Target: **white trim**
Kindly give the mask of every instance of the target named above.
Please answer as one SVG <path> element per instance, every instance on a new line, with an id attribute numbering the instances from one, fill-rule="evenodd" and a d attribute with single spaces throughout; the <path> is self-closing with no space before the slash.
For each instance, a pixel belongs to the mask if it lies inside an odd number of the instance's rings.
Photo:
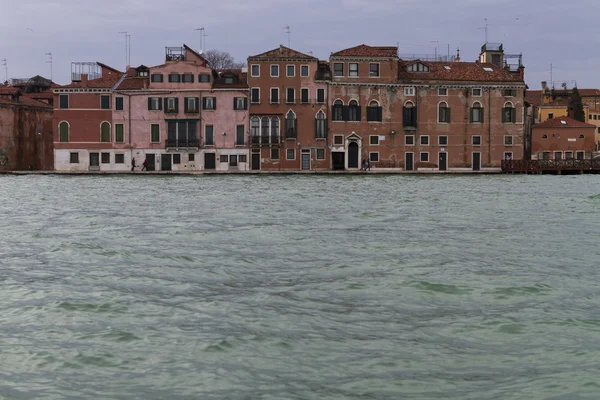
<path id="1" fill-rule="evenodd" d="M 419 162 L 431 162 L 430 160 L 429 153 L 430 152 L 420 152 L 419 155 Z M 427 161 L 424 161 L 422 160 L 422 156 L 423 154 L 427 154 Z"/>
<path id="2" fill-rule="evenodd" d="M 410 103 L 414 109 L 414 106 L 415 108 L 414 102 L 410 100 L 408 100 L 404 103 L 403 107 L 407 107 L 408 103 Z"/>
<path id="3" fill-rule="evenodd" d="M 350 106 L 350 104 L 353 100 L 354 101 L 356 102 L 356 106 L 360 106 L 360 104 L 359 100 L 357 100 L 353 98 L 351 98 L 348 102 L 348 106 Z"/>
<path id="4" fill-rule="evenodd" d="M 325 117 L 326 120 L 327 116 L 327 115 L 323 109 L 319 109 L 315 115 L 315 119 L 317 119 L 317 117 L 321 112 Z"/>
<path id="5" fill-rule="evenodd" d="M 471 93 L 472 97 L 482 97 L 483 93 L 483 88 L 479 87 L 473 87 L 475 88 L 471 88 Z M 480 92 L 480 94 L 478 95 L 474 94 L 474 91 L 478 89 Z"/>
<path id="6" fill-rule="evenodd" d="M 286 64 L 286 77 L 296 77 L 296 65 L 292 64 Z M 291 67 L 293 68 L 293 75 L 289 75 L 288 72 L 288 68 Z"/>
<path id="7" fill-rule="evenodd" d="M 404 96 L 415 96 L 415 87 L 413 86 L 407 86 L 409 87 L 404 87 Z"/>
<path id="8" fill-rule="evenodd" d="M 280 104 L 280 96 L 279 87 L 271 87 L 269 93 L 269 103 L 272 104 Z M 272 90 L 275 89 L 277 90 L 277 102 L 273 102 L 272 99 L 273 97 Z"/>
<path id="9" fill-rule="evenodd" d="M 54 143 L 70 143 L 70 124 L 69 122 L 65 120 L 60 120 L 57 126 L 58 132 L 58 141 Z M 60 126 L 63 122 L 67 124 L 68 129 L 67 130 L 67 141 L 65 142 L 60 141 Z"/>
<path id="10" fill-rule="evenodd" d="M 471 108 L 475 108 L 475 104 L 479 104 L 479 108 L 483 109 L 483 105 L 482 105 L 481 101 L 477 100 L 478 101 L 474 101 L 472 104 Z"/>
<path id="11" fill-rule="evenodd" d="M 295 104 L 297 103 L 296 98 L 296 88 L 294 87 L 286 87 L 286 93 L 285 91 L 286 96 L 285 103 L 288 104 Z M 288 92 L 291 88 L 293 91 L 293 101 L 289 101 L 288 96 Z"/>
<path id="12" fill-rule="evenodd" d="M 448 152 L 446 151 L 439 151 L 438 154 L 437 164 L 438 166 L 438 171 L 446 171 L 449 169 L 448 162 Z M 446 154 L 446 164 L 445 169 L 440 169 L 440 162 L 439 164 L 440 158 L 440 154 Z"/>
<path id="13" fill-rule="evenodd" d="M 513 103 L 510 101 L 506 101 L 504 104 L 503 108 L 515 108 Z M 507 104 L 510 104 L 510 107 L 507 107 Z"/>
<path id="14" fill-rule="evenodd" d="M 310 77 L 310 65 L 306 64 L 301 64 L 300 67 L 300 77 Z M 306 67 L 308 71 L 307 75 L 302 75 L 302 68 L 305 67 Z"/>
<path id="15" fill-rule="evenodd" d="M 303 87 L 299 88 L 301 89 L 300 104 L 309 104 L 310 102 L 310 88 Z M 302 97 L 303 92 L 305 89 L 308 93 L 308 98 L 307 102 L 303 102 Z"/>
<path id="16" fill-rule="evenodd" d="M 415 135 L 405 135 L 405 144 L 403 145 L 408 146 L 415 146 Z M 413 142 L 412 144 L 409 144 L 408 145 L 406 137 L 407 138 L 410 137 L 411 137 Z"/>
<path id="17" fill-rule="evenodd" d="M 503 146 L 513 146 L 514 144 L 514 136 L 512 135 L 504 135 Z M 511 142 L 510 144 L 506 144 L 506 138 L 509 137 L 511 138 Z"/>
<path id="18" fill-rule="evenodd" d="M 112 143 L 112 137 L 111 138 L 112 134 L 112 124 L 108 121 L 105 120 L 101 122 L 99 127 L 100 129 L 100 138 L 99 142 L 102 143 Z M 105 123 L 109 123 L 109 140 L 105 142 L 102 141 L 102 125 Z"/>
<path id="19" fill-rule="evenodd" d="M 327 99 L 326 92 L 325 88 L 316 88 L 316 92 L 315 103 L 318 104 L 327 104 Z M 323 101 L 321 102 L 318 101 L 318 96 L 319 90 L 323 90 Z"/>
<path id="20" fill-rule="evenodd" d="M 260 64 L 251 64 L 250 69 L 250 76 L 253 77 L 260 77 Z M 258 67 L 258 74 L 256 75 L 253 74 L 253 68 L 254 66 Z"/>
<path id="21" fill-rule="evenodd" d="M 511 151 L 504 151 L 503 154 L 503 160 L 504 160 L 508 159 L 506 157 L 507 154 L 510 154 L 510 160 L 513 160 L 513 152 Z M 562 157 L 561 160 L 563 159 Z"/>
<path id="22" fill-rule="evenodd" d="M 252 87 L 250 91 L 250 104 L 260 104 L 260 87 Z M 253 89 L 257 89 L 258 91 L 258 102 L 253 102 L 252 99 L 252 91 Z"/>
<path id="23" fill-rule="evenodd" d="M 287 148 L 286 151 L 286 161 L 292 161 L 296 160 L 296 149 L 294 148 Z M 289 158 L 288 155 L 288 153 L 290 150 L 293 151 L 293 158 Z"/>
<path id="24" fill-rule="evenodd" d="M 333 62 L 332 74 L 333 78 L 341 78 L 345 76 L 344 74 L 345 72 L 345 62 Z M 342 75 L 336 75 L 335 69 L 335 65 L 337 64 L 341 64 L 342 66 Z"/>
<path id="25" fill-rule="evenodd" d="M 314 148 L 315 152 L 315 159 L 320 161 L 325 160 L 326 160 L 326 149 L 324 148 Z M 321 158 L 318 157 L 318 153 L 320 149 L 321 150 L 323 151 L 323 157 Z"/>
<path id="26" fill-rule="evenodd" d="M 338 135 L 333 135 L 333 146 L 343 146 L 344 144 L 344 135 L 340 135 L 342 134 Z M 341 143 L 336 143 L 336 136 L 337 138 L 341 137 L 342 138 Z"/>
<path id="27" fill-rule="evenodd" d="M 280 77 L 280 68 L 279 64 L 270 64 L 270 77 Z M 272 66 L 276 66 L 277 68 L 277 75 L 274 75 L 272 74 L 273 70 Z"/>
<path id="28" fill-rule="evenodd" d="M 379 139 L 379 135 L 369 135 L 369 146 L 379 146 L 380 144 Z M 372 138 L 375 137 L 377 138 L 377 142 L 378 143 L 374 144 L 371 142 L 371 138 Z"/>
<path id="29" fill-rule="evenodd" d="M 378 162 L 380 161 L 379 152 L 369 152 L 369 162 Z M 377 154 L 377 160 L 375 161 L 376 160 L 371 160 L 371 155 L 373 154 Z"/>
<path id="30" fill-rule="evenodd" d="M 420 135 L 419 138 L 419 146 L 430 146 L 431 144 L 430 140 L 430 136 L 428 135 Z M 422 140 L 423 138 L 427 138 L 427 143 L 425 144 L 423 144 Z"/>
<path id="31" fill-rule="evenodd" d="M 359 78 L 359 69 L 360 63 L 356 62 L 349 62 L 348 65 L 348 77 L 351 78 Z M 356 75 L 351 75 L 351 72 L 350 65 L 356 65 Z"/>
<path id="32" fill-rule="evenodd" d="M 412 154 L 412 168 L 409 170 L 414 171 L 415 169 L 415 165 L 414 154 L 416 153 L 412 152 L 405 152 L 404 165 L 404 170 L 407 171 L 407 156 L 408 154 Z"/>
<path id="33" fill-rule="evenodd" d="M 368 72 L 369 70 L 369 77 L 372 78 L 380 78 L 381 76 L 381 63 L 379 62 L 369 62 L 369 67 Z M 371 65 L 373 64 L 377 64 L 378 66 L 378 75 L 375 76 L 371 75 Z"/>
<path id="34" fill-rule="evenodd" d="M 438 87 L 438 97 L 448 97 L 449 93 L 448 92 L 449 89 L 446 87 Z M 447 92 L 444 94 L 440 94 L 441 89 L 442 90 L 444 90 Z"/>
<path id="35" fill-rule="evenodd" d="M 332 106 L 335 106 L 335 102 L 337 102 L 339 100 L 342 104 L 343 107 L 344 103 L 342 99 L 338 98 L 337 98 L 332 102 Z"/>
<path id="36" fill-rule="evenodd" d="M 446 106 L 445 108 L 449 108 L 448 106 L 448 102 L 446 101 L 440 101 L 437 106 L 437 124 L 449 124 L 449 121 L 445 121 L 445 122 L 440 121 L 440 106 L 443 102 Z"/>
<path id="37" fill-rule="evenodd" d="M 375 99 L 371 99 L 373 100 L 369 100 L 367 104 L 367 107 L 374 107 L 372 106 L 371 105 L 372 102 L 376 102 L 377 103 L 377 107 L 381 107 L 381 105 L 379 101 Z M 373 122 L 372 120 L 371 122 Z"/>

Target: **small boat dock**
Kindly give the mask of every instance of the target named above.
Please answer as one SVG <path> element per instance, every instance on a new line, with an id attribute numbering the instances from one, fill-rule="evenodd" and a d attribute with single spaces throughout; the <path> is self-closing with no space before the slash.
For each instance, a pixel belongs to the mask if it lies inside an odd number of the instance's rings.
<path id="1" fill-rule="evenodd" d="M 554 174 L 558 175 L 575 174 L 596 174 L 600 173 L 600 159 L 570 159 L 566 160 L 504 160 L 501 164 L 502 173 L 546 174 Z"/>

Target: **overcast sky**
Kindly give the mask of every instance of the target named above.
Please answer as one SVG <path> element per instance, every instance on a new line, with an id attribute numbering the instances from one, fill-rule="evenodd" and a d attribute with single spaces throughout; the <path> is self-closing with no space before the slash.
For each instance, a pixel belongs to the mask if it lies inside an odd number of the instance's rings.
<path id="1" fill-rule="evenodd" d="M 291 47 L 324 59 L 332 52 L 364 43 L 371 45 L 400 45 L 400 53 L 434 53 L 439 41 L 439 52 L 446 54 L 449 43 L 452 55 L 459 46 L 462 60 L 475 61 L 485 40 L 484 17 L 489 19 L 489 42 L 503 42 L 506 53 L 523 53 L 526 81 L 531 89 L 538 89 L 542 80 L 550 81 L 550 63 L 554 64 L 554 81 L 568 81 L 570 87 L 576 81 L 579 88 L 600 87 L 597 71 L 600 59 L 598 50 L 597 18 L 600 14 L 600 2 L 596 0 L 547 0 L 543 2 L 516 0 L 238 0 L 173 0 L 169 1 L 143 0 L 0 0 L 3 21 L 0 25 L 0 59 L 8 59 L 8 78 L 24 78 L 38 74 L 49 77 L 50 67 L 46 53 L 52 52 L 54 80 L 62 84 L 69 83 L 72 61 L 100 61 L 120 69 L 125 67 L 125 40 L 120 31 L 128 31 L 131 35 L 131 64 L 152 66 L 164 62 L 164 46 L 180 46 L 184 43 L 196 49 L 200 46 L 199 32 L 194 30 L 202 26 L 206 29 L 206 49 L 216 48 L 227 51 L 240 61 L 288 42 L 284 26 L 289 25 L 291 29 Z M 2 81 L 5 77 L 4 70 L 0 69 Z"/>

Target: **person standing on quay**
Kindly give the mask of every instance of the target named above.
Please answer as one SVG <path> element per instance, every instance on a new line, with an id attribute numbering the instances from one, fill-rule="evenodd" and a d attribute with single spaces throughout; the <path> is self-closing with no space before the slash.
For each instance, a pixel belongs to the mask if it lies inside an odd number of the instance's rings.
<path id="1" fill-rule="evenodd" d="M 146 170 L 147 171 L 149 170 L 147 169 L 148 163 L 146 159 L 145 159 L 143 163 L 143 166 L 142 171 Z"/>
<path id="2" fill-rule="evenodd" d="M 132 164 L 131 171 L 134 171 L 136 165 L 135 158 L 132 158 Z"/>

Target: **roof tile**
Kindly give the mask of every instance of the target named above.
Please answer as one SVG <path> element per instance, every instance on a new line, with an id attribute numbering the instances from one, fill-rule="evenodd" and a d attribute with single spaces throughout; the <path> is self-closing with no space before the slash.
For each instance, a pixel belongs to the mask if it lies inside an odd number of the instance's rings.
<path id="1" fill-rule="evenodd" d="M 331 54 L 332 57 L 375 57 L 396 58 L 397 54 L 398 48 L 394 46 L 370 46 L 363 44 L 357 46 L 345 49 Z"/>
<path id="2" fill-rule="evenodd" d="M 272 59 L 276 58 L 283 59 L 297 59 L 318 60 L 317 58 L 300 52 L 296 50 L 281 45 L 280 47 L 260 54 L 249 57 L 249 59 Z"/>
<path id="3" fill-rule="evenodd" d="M 551 119 L 545 121 L 541 123 L 533 125 L 533 128 L 546 128 L 550 127 L 559 128 L 596 128 L 595 125 L 585 123 L 574 119 L 570 117 L 562 116 L 564 117 L 558 117 Z"/>
<path id="4" fill-rule="evenodd" d="M 405 61 L 399 60 L 399 79 L 407 81 L 429 81 L 433 80 L 450 81 L 465 81 L 488 82 L 517 82 L 522 83 L 523 79 L 520 73 L 510 71 L 492 64 L 485 64 L 473 62 L 426 62 L 418 60 Z M 429 67 L 429 72 L 408 72 L 407 67 L 417 62 L 421 63 Z"/>

